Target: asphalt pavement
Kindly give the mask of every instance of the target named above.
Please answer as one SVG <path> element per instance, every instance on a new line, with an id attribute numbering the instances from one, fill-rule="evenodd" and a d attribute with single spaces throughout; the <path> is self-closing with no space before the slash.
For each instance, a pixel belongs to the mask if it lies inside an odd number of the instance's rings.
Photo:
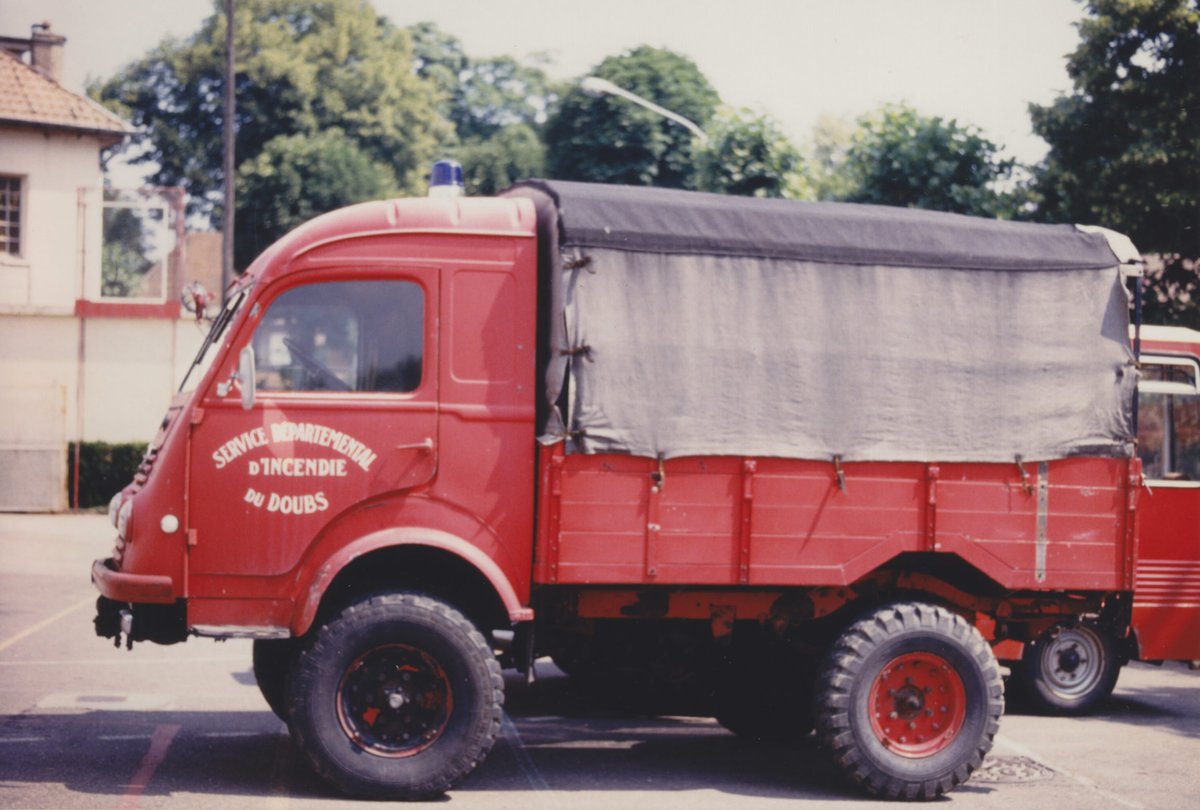
<path id="1" fill-rule="evenodd" d="M 53 516 L 0 515 L 0 808 L 344 808 L 360 804 L 333 792 L 309 772 L 280 722 L 270 713 L 253 683 L 249 642 L 196 640 L 168 647 L 140 643 L 129 652 L 93 635 L 90 561 L 109 552 L 113 531 L 101 514 Z M 863 798 L 846 785 L 809 739 L 790 746 L 762 746 L 736 738 L 707 718 L 666 715 L 580 685 L 540 661 L 538 682 L 529 687 L 510 672 L 503 734 L 490 758 L 442 803 L 454 808 L 691 808 L 695 810 L 802 806 L 897 807 Z M 1113 698 L 1089 718 L 1049 718 L 1011 713 L 1004 718 L 995 751 L 980 773 L 940 803 L 957 808 L 1200 809 L 1200 674 L 1178 665 L 1155 667 L 1138 664 L 1125 668 Z"/>

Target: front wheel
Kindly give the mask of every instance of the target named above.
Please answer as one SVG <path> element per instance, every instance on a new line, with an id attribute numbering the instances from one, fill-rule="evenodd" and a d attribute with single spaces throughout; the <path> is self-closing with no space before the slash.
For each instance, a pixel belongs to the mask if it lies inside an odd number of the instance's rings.
<path id="1" fill-rule="evenodd" d="M 377 596 L 348 607 L 320 629 L 299 656 L 288 685 L 290 730 L 318 773 L 346 793 L 367 798 L 417 800 L 439 796 L 483 761 L 499 733 L 504 690 L 499 664 L 483 636 L 460 612 L 444 602 L 426 596 L 406 593 Z"/>
<path id="2" fill-rule="evenodd" d="M 965 619 L 941 607 L 923 603 L 903 603 L 884 607 L 852 625 L 831 648 L 818 675 L 816 713 L 818 738 L 844 772 L 869 793 L 892 799 L 931 800 L 967 780 L 991 748 L 1003 709 L 1003 686 L 998 664 L 983 637 Z"/>
<path id="3" fill-rule="evenodd" d="M 1014 672 L 1020 696 L 1033 710 L 1048 714 L 1075 715 L 1087 713 L 1108 697 L 1115 687 L 1121 666 L 1116 643 L 1111 634 L 1092 624 L 1057 625 L 1026 646 L 1024 656 Z"/>

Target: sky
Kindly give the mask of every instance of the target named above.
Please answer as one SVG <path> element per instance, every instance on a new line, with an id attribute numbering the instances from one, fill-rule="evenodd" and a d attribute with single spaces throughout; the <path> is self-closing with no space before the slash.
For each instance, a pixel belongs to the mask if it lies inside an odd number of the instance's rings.
<path id="1" fill-rule="evenodd" d="M 774 116 L 797 145 L 803 145 L 822 114 L 853 119 L 889 102 L 907 102 L 923 113 L 974 125 L 1018 161 L 1032 163 L 1044 155 L 1047 146 L 1030 131 L 1027 109 L 1030 102 L 1046 104 L 1072 88 L 1064 62 L 1079 40 L 1074 25 L 1083 14 L 1076 0 L 674 0 L 374 0 L 375 9 L 401 27 L 429 19 L 460 39 L 469 56 L 547 54 L 551 76 L 561 80 L 581 76 L 605 57 L 644 44 L 672 49 L 693 59 L 726 103 Z M 106 78 L 168 37 L 187 38 L 212 11 L 212 0 L 0 0 L 0 35 L 27 36 L 32 23 L 47 21 L 66 39 L 64 84 L 79 92 L 88 78 Z"/>

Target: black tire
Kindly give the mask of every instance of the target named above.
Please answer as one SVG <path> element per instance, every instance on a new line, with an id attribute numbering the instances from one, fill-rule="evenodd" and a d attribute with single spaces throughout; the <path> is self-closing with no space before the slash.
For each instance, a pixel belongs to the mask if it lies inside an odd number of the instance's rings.
<path id="1" fill-rule="evenodd" d="M 252 655 L 253 671 L 259 690 L 274 714 L 282 720 L 287 722 L 287 703 L 286 694 L 287 678 L 298 651 L 298 642 L 294 639 L 254 640 Z"/>
<path id="2" fill-rule="evenodd" d="M 407 593 L 376 596 L 348 607 L 317 631 L 299 654 L 288 685 L 289 726 L 294 739 L 319 774 L 347 794 L 366 798 L 416 800 L 440 796 L 485 759 L 501 729 L 503 685 L 499 663 L 481 633 L 458 610 L 432 597 Z"/>
<path id="3" fill-rule="evenodd" d="M 763 650 L 774 654 L 752 654 L 734 662 L 718 681 L 713 714 L 718 723 L 739 737 L 761 743 L 794 743 L 808 736 L 814 729 L 813 706 L 814 673 L 812 664 L 788 659 L 785 650 Z"/>
<path id="4" fill-rule="evenodd" d="M 1034 711 L 1054 715 L 1081 715 L 1093 710 L 1111 695 L 1117 682 L 1122 664 L 1115 639 L 1101 627 L 1088 623 L 1057 625 L 1026 646 L 1023 658 L 1013 670 L 1014 685 L 1023 705 Z"/>
<path id="5" fill-rule="evenodd" d="M 923 603 L 902 603 L 881 608 L 851 626 L 831 648 L 818 674 L 815 712 L 819 740 L 850 779 L 871 794 L 891 799 L 932 800 L 967 780 L 991 748 L 1003 710 L 1003 686 L 999 667 L 988 644 L 970 623 L 945 608 Z"/>
<path id="6" fill-rule="evenodd" d="M 763 691 L 732 694 L 719 694 L 715 718 L 720 725 L 739 737 L 759 743 L 782 744 L 797 742 L 810 734 L 814 727 L 811 694 L 807 692 L 784 696 Z"/>

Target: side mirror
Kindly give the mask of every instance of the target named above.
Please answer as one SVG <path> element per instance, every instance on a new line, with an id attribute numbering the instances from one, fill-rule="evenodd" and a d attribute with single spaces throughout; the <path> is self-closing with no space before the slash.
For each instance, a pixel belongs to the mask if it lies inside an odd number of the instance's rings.
<path id="1" fill-rule="evenodd" d="M 251 346 L 246 346 L 241 351 L 239 357 L 238 377 L 240 385 L 241 401 L 244 410 L 250 410 L 255 402 L 255 394 L 256 374 L 254 350 Z"/>

